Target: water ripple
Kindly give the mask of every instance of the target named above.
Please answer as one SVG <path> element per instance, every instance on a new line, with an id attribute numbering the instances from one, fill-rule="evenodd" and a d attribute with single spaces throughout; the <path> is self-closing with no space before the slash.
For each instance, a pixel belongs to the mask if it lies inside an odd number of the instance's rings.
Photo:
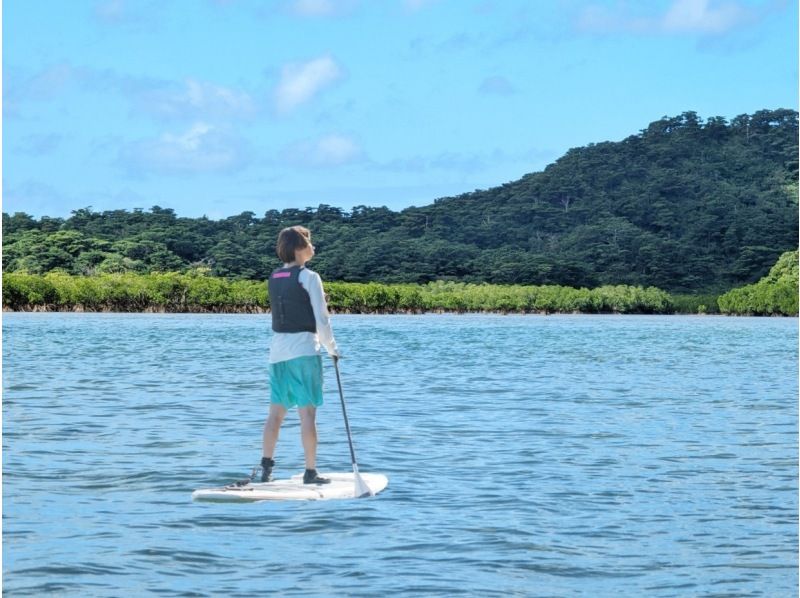
<path id="1" fill-rule="evenodd" d="M 115 596 L 120 595 L 209 596 L 269 593 L 288 596 L 373 595 L 479 596 L 715 595 L 788 596 L 797 594 L 797 319 L 624 316 L 336 316 L 333 323 L 343 352 L 342 375 L 361 470 L 387 473 L 391 485 L 378 497 L 357 501 L 230 505 L 190 503 L 190 490 L 241 478 L 259 458 L 261 425 L 267 409 L 268 316 L 107 314 L 4 314 L 3 523 L 4 594 L 13 595 Z M 321 470 L 349 470 L 349 455 L 331 365 L 326 359 L 326 404 L 319 412 Z M 282 432 L 275 473 L 283 477 L 303 471 L 297 414 L 290 414 Z"/>

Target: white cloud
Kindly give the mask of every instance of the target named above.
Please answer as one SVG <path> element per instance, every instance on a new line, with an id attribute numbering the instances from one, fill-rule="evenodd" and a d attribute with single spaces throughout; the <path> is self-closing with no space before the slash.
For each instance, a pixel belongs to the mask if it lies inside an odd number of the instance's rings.
<path id="1" fill-rule="evenodd" d="M 72 211 L 89 206 L 94 211 L 112 210 L 120 207 L 145 206 L 152 205 L 153 197 L 143 196 L 129 188 L 80 189 L 67 193 L 62 188 L 39 180 L 28 179 L 12 187 L 3 182 L 3 210 L 9 213 L 23 212 L 38 218 L 43 216 L 68 218 Z"/>
<path id="2" fill-rule="evenodd" d="M 488 155 L 484 152 L 442 152 L 437 154 L 425 156 L 420 155 L 403 158 L 399 158 L 386 162 L 374 162 L 370 165 L 376 170 L 380 171 L 422 173 L 434 171 L 445 171 L 466 174 L 478 172 L 485 169 L 488 163 Z"/>
<path id="3" fill-rule="evenodd" d="M 157 25 L 165 4 L 156 0 L 134 0 L 100 0 L 94 3 L 94 16 L 100 23 L 110 26 L 119 26 L 132 27 L 144 30 L 151 30 Z"/>
<path id="4" fill-rule="evenodd" d="M 510 164 L 518 163 L 527 165 L 532 170 L 532 164 L 552 161 L 557 155 L 553 150 L 538 148 L 530 148 L 526 150 L 510 151 L 498 148 L 498 149 L 473 152 L 442 152 L 437 154 L 424 156 L 420 155 L 396 159 L 386 162 L 372 162 L 368 165 L 373 169 L 379 171 L 422 173 L 437 171 L 468 175 L 473 175 L 494 167 L 501 166 L 506 167 Z"/>
<path id="5" fill-rule="evenodd" d="M 204 122 L 197 122 L 182 133 L 165 133 L 158 138 L 141 140 L 122 147 L 119 158 L 120 164 L 132 174 L 140 174 L 146 172 L 154 172 L 164 174 L 180 174 L 220 172 L 230 172 L 240 168 L 247 162 L 247 148 L 244 141 L 230 132 L 222 130 Z"/>
<path id="6" fill-rule="evenodd" d="M 349 136 L 338 134 L 330 134 L 314 140 L 307 140 L 299 142 L 288 147 L 285 152 L 286 160 L 298 166 L 308 166 L 321 167 L 340 166 L 360 159 L 363 155 L 362 150 L 357 142 Z"/>
<path id="7" fill-rule="evenodd" d="M 17 151 L 22 154 L 38 156 L 50 154 L 58 148 L 63 138 L 60 134 L 50 133 L 48 134 L 33 134 L 25 136 L 16 147 Z"/>
<path id="8" fill-rule="evenodd" d="M 117 22 L 121 20 L 125 17 L 126 9 L 124 0 L 105 0 L 95 4 L 95 15 L 101 20 L 108 22 Z"/>
<path id="9" fill-rule="evenodd" d="M 42 100 L 48 100 L 58 95 L 81 76 L 80 72 L 67 63 L 61 63 L 48 66 L 41 71 L 21 82 L 20 87 L 9 91 L 14 95 L 18 95 L 25 99 Z"/>
<path id="10" fill-rule="evenodd" d="M 4 179 L 3 184 L 3 210 L 8 213 L 23 212 L 35 216 L 47 215 L 51 216 L 62 215 L 65 211 L 65 206 L 74 205 L 74 199 L 66 196 L 49 184 L 39 181 L 29 179 L 13 187 L 8 186 Z"/>
<path id="11" fill-rule="evenodd" d="M 3 90 L 4 114 L 13 116 L 23 114 L 26 107 L 32 102 L 53 100 L 66 93 L 74 90 L 104 95 L 116 92 L 132 104 L 134 110 L 159 119 L 189 121 L 225 121 L 250 118 L 258 112 L 258 106 L 252 96 L 246 91 L 192 78 L 188 78 L 182 82 L 121 74 L 113 69 L 97 69 L 73 66 L 68 63 L 51 64 L 36 72 L 29 72 L 19 69 L 8 69 L 4 76 L 5 85 Z"/>
<path id="12" fill-rule="evenodd" d="M 500 76 L 489 76 L 481 84 L 478 89 L 482 94 L 503 95 L 511 95 L 517 92 L 513 85 L 509 82 L 507 78 Z"/>
<path id="13" fill-rule="evenodd" d="M 357 5 L 357 0 L 292 0 L 288 6 L 288 9 L 291 14 L 302 17 L 328 17 L 337 16 L 351 12 Z"/>
<path id="14" fill-rule="evenodd" d="M 318 162 L 326 164 L 342 164 L 351 161 L 360 154 L 360 150 L 355 141 L 348 137 L 337 135 L 331 135 L 322 138 L 318 141 L 314 150 L 313 156 Z"/>
<path id="15" fill-rule="evenodd" d="M 617 9 L 610 9 L 604 6 L 592 5 L 585 8 L 578 17 L 577 26 L 579 30 L 601 33 L 611 33 L 622 32 L 642 34 L 676 34 L 691 33 L 705 35 L 718 35 L 727 33 L 746 24 L 756 22 L 765 16 L 765 12 L 758 12 L 736 1 L 722 2 L 711 0 L 674 0 L 663 14 L 636 14 L 630 10 L 626 4 L 618 5 Z"/>
<path id="16" fill-rule="evenodd" d="M 306 102 L 341 78 L 342 70 L 332 57 L 326 55 L 304 63 L 294 63 L 286 65 L 282 68 L 281 78 L 275 92 L 275 104 L 279 113 L 287 113 Z"/>
<path id="17" fill-rule="evenodd" d="M 403 0 L 402 3 L 406 10 L 413 12 L 415 12 L 435 3 L 439 0 Z"/>
<path id="18" fill-rule="evenodd" d="M 717 6 L 712 6 L 710 0 L 676 0 L 663 17 L 660 24 L 662 29 L 667 32 L 680 32 L 723 33 L 744 23 L 751 19 L 751 12 L 745 8 L 735 3 L 727 3 Z"/>
<path id="19" fill-rule="evenodd" d="M 135 102 L 139 110 L 164 118 L 195 119 L 246 118 L 252 116 L 256 111 L 255 102 L 247 92 L 189 78 L 180 87 L 174 84 L 160 83 L 134 91 Z"/>
<path id="20" fill-rule="evenodd" d="M 32 73 L 23 69 L 15 68 L 5 68 L 3 75 L 3 116 L 14 118 L 23 116 L 32 102 L 51 101 L 70 90 L 75 83 L 83 80 L 86 72 L 82 69 L 76 69 L 66 62 L 47 66 L 38 72 Z"/>

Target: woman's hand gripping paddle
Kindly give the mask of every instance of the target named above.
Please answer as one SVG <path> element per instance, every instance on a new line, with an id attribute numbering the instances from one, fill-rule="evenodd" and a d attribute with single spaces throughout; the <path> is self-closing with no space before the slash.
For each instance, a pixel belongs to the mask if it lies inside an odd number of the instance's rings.
<path id="1" fill-rule="evenodd" d="M 354 491 L 354 497 L 359 498 L 373 496 L 374 494 L 359 473 L 354 450 L 346 409 L 338 365 L 339 356 L 334 354 L 333 360 L 344 420 L 347 433 L 355 484 Z"/>

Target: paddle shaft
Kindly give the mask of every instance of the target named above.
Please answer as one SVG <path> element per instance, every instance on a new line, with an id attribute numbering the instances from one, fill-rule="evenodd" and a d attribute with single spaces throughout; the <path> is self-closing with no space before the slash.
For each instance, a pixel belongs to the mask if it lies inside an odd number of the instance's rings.
<path id="1" fill-rule="evenodd" d="M 347 434 L 351 458 L 351 462 L 355 471 L 357 472 L 357 464 L 351 434 L 345 403 L 338 365 L 338 359 L 334 359 L 334 364 L 338 388 L 340 397 L 343 416 Z"/>

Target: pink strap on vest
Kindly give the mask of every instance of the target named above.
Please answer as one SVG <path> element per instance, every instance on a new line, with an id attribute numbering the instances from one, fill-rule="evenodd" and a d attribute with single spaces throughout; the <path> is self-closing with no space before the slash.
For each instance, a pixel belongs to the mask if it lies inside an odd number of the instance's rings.
<path id="1" fill-rule="evenodd" d="M 272 278 L 287 278 L 291 276 L 291 272 L 277 272 L 272 275 Z"/>

